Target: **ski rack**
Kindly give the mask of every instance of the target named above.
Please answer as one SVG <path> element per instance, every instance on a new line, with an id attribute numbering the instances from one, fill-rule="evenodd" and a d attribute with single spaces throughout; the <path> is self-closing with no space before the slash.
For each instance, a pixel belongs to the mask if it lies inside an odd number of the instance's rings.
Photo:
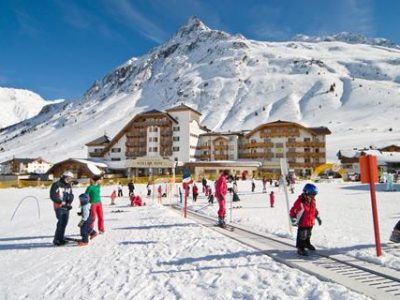
<path id="1" fill-rule="evenodd" d="M 354 291 L 365 295 L 374 299 L 400 299 L 400 272 L 395 270 L 346 255 L 326 250 L 320 250 L 305 257 L 298 257 L 297 250 L 293 245 L 294 241 L 266 233 L 258 233 L 236 224 L 229 224 L 234 228 L 233 232 L 228 230 L 214 226 L 217 221 L 215 218 L 189 210 L 188 213 L 189 218 L 198 223 L 230 238 L 257 250 L 261 251 L 269 257 L 292 268 L 298 269 L 304 272 L 315 276 L 321 280 L 336 283 L 344 286 Z M 171 208 L 181 211 L 181 207 L 172 204 Z"/>

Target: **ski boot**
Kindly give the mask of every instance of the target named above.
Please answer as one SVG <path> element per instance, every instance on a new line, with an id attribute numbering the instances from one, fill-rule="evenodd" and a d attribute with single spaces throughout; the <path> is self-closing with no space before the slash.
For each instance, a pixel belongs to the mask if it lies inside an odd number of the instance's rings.
<path id="1" fill-rule="evenodd" d="M 298 248 L 297 253 L 299 255 L 304 256 L 308 256 L 308 252 L 303 248 Z"/>
<path id="2" fill-rule="evenodd" d="M 220 217 L 218 219 L 218 225 L 222 228 L 226 228 L 226 224 L 224 218 Z"/>
<path id="3" fill-rule="evenodd" d="M 395 243 L 400 243 L 400 230 L 395 229 L 394 228 L 390 237 L 390 241 L 394 242 Z"/>
<path id="4" fill-rule="evenodd" d="M 316 249 L 312 244 L 309 244 L 304 247 L 307 249 L 313 251 L 317 250 Z"/>

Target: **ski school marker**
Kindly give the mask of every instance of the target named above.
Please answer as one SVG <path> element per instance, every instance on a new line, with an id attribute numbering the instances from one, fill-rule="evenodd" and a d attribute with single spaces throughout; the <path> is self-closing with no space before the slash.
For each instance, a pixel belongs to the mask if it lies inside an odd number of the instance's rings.
<path id="1" fill-rule="evenodd" d="M 382 249 L 380 240 L 379 225 L 376 198 L 375 183 L 378 182 L 378 175 L 377 160 L 376 156 L 370 155 L 360 156 L 359 160 L 361 175 L 361 183 L 369 183 L 370 189 L 371 202 L 373 219 L 375 239 L 376 250 L 376 254 L 378 257 L 382 255 Z"/>

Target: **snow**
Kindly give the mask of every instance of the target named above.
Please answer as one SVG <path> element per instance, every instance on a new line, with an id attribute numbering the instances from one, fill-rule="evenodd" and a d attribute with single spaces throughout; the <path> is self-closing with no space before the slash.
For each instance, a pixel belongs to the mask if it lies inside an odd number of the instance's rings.
<path id="1" fill-rule="evenodd" d="M 332 180 L 332 183 L 316 183 L 320 193 L 316 196 L 319 213 L 323 223 L 314 227 L 311 241 L 318 248 L 331 250 L 367 260 L 388 267 L 400 270 L 400 253 L 386 246 L 393 228 L 400 219 L 400 184 L 396 185 L 397 192 L 386 192 L 386 184 L 377 184 L 377 201 L 379 217 L 381 241 L 384 246 L 384 256 L 376 258 L 369 185 L 357 183 L 344 183 Z M 233 222 L 260 232 L 266 232 L 295 240 L 296 230 L 294 229 L 292 234 L 289 234 L 286 203 L 283 190 L 267 184 L 267 193 L 262 193 L 262 182 L 257 180 L 255 193 L 251 193 L 251 181 L 238 181 L 240 202 L 234 202 L 232 206 L 243 206 L 239 209 L 233 209 Z M 305 182 L 295 184 L 295 194 L 289 194 L 289 202 L 291 206 L 300 194 Z M 200 212 L 210 215 L 215 216 L 217 207 L 208 207 Z M 272 190 L 275 194 L 275 208 L 269 208 L 269 194 Z M 200 195 L 199 202 L 192 206 L 197 209 L 203 206 L 208 202 Z M 226 217 L 230 220 L 230 209 Z M 226 207 L 231 207 L 229 202 Z"/>
<path id="2" fill-rule="evenodd" d="M 336 284 L 323 282 L 314 277 L 276 262 L 259 252 L 182 217 L 169 209 L 146 199 L 147 206 L 138 208 L 127 207 L 127 199 L 117 199 L 117 206 L 110 206 L 106 195 L 110 195 L 114 187 L 103 187 L 102 191 L 105 214 L 106 233 L 97 237 L 86 247 L 53 247 L 51 243 L 55 228 L 56 220 L 48 194 L 48 189 L 33 188 L 0 190 L 0 248 L 1 254 L 0 299 L 134 299 L 331 299 L 364 299 L 365 297 Z M 368 231 L 368 223 L 364 221 L 364 211 L 354 214 L 359 207 L 357 198 L 347 202 L 345 216 L 353 213 L 352 218 L 341 218 L 342 222 L 337 222 L 336 217 L 344 208 L 337 205 L 325 205 L 332 196 L 324 194 L 334 191 L 343 194 L 341 185 L 331 185 L 328 189 L 321 185 L 321 193 L 325 198 L 318 203 L 325 224 L 316 230 L 313 238 L 318 244 L 333 227 L 329 246 L 333 244 L 340 231 L 344 236 L 335 243 L 340 247 L 354 241 L 363 240 L 367 234 L 360 237 L 350 236 L 362 226 Z M 243 195 L 241 205 L 262 206 L 266 209 L 254 209 L 251 217 L 242 215 L 239 222 L 251 224 L 259 223 L 259 227 L 285 232 L 282 217 L 281 194 L 277 193 L 277 208 L 268 210 L 261 202 L 265 195 L 257 194 L 247 200 Z M 67 230 L 68 236 L 77 235 L 78 229 L 77 204 L 75 200 Z M 39 220 L 35 201 L 32 197 L 25 200 L 11 222 L 10 218 L 21 199 L 28 195 L 36 197 L 40 203 L 41 215 Z M 144 196 L 145 185 L 136 185 L 137 190 Z M 396 204 L 385 200 L 385 208 L 390 206 L 393 212 Z M 343 192 L 357 195 L 360 191 L 350 189 Z M 76 188 L 73 192 L 77 195 L 83 192 L 83 188 Z M 235 219 L 247 210 L 235 211 Z M 239 185 L 244 191 L 244 185 L 250 182 L 244 182 Z M 369 247 L 369 241 L 360 248 Z M 215 214 L 215 207 L 208 212 Z M 355 231 L 350 226 L 355 225 Z"/>
<path id="3" fill-rule="evenodd" d="M 279 120 L 295 121 L 305 126 L 327 126 L 333 133 L 327 137 L 327 161 L 337 161 L 336 153 L 341 150 L 400 143 L 400 128 L 395 126 L 399 120 L 400 49 L 358 43 L 362 38 L 349 35 L 338 35 L 344 42 L 333 39 L 309 42 L 302 41 L 280 42 L 259 42 L 208 28 L 197 19 L 191 19 L 170 39 L 144 56 L 130 59 L 95 83 L 81 98 L 54 107 L 32 119 L 0 132 L 0 144 L 6 150 L 0 153 L 0 161 L 9 159 L 13 156 L 43 156 L 46 160 L 55 162 L 71 157 L 86 157 L 85 144 L 106 132 L 111 138 L 138 113 L 152 109 L 165 109 L 182 102 L 202 112 L 201 123 L 214 130 L 231 131 L 252 129 L 263 123 Z M 335 87 L 333 92 L 328 91 L 334 83 Z"/>

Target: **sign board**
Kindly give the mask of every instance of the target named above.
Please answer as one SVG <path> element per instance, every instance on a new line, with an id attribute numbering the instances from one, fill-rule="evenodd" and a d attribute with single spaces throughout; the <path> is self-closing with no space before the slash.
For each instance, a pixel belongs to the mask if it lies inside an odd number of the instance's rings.
<path id="1" fill-rule="evenodd" d="M 174 168 L 175 164 L 175 162 L 166 159 L 154 157 L 142 157 L 140 158 L 134 159 L 130 159 L 126 161 L 126 167 L 131 168 Z"/>

